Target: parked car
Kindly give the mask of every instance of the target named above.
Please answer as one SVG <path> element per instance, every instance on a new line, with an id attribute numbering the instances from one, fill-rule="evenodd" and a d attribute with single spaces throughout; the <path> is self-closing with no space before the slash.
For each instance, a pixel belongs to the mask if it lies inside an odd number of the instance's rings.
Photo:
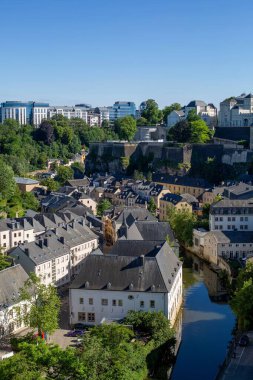
<path id="1" fill-rule="evenodd" d="M 84 331 L 82 330 L 72 330 L 65 334 L 65 336 L 71 337 L 75 337 L 83 335 Z"/>
<path id="2" fill-rule="evenodd" d="M 248 345 L 249 343 L 249 337 L 246 335 L 242 335 L 239 340 L 239 346 L 244 346 L 244 347 Z"/>

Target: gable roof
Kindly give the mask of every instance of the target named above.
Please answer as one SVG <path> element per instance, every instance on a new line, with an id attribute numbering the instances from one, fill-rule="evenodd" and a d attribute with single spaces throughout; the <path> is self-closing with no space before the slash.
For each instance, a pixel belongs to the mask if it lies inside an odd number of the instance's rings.
<path id="1" fill-rule="evenodd" d="M 7 306 L 17 303 L 19 299 L 19 293 L 20 289 L 24 286 L 25 281 L 28 279 L 28 275 L 22 267 L 22 266 L 18 264 L 9 268 L 0 271 L 0 310 L 4 305 Z"/>
<path id="2" fill-rule="evenodd" d="M 204 107 L 208 105 L 204 102 L 205 101 L 200 100 L 194 100 L 190 102 L 186 107 L 198 107 L 196 106 Z"/>
<path id="3" fill-rule="evenodd" d="M 145 292 L 149 291 L 154 293 L 167 292 L 171 290 L 175 276 L 182 265 L 168 245 L 164 249 L 160 249 L 155 257 L 145 256 L 110 255 L 90 255 L 83 261 L 83 268 L 70 287 L 72 289 L 78 289 L 82 288 L 94 290 L 120 291 Z"/>

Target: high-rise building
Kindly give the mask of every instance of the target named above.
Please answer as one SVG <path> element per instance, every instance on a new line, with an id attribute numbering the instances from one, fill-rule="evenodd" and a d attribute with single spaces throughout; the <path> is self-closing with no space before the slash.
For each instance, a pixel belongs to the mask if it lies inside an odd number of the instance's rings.
<path id="1" fill-rule="evenodd" d="M 134 102 L 116 101 L 112 107 L 109 107 L 109 115 L 110 121 L 113 121 L 119 118 L 127 116 L 131 116 L 135 117 L 136 115 L 136 107 Z"/>
<path id="2" fill-rule="evenodd" d="M 20 126 L 21 125 L 29 124 L 37 126 L 41 123 L 42 120 L 47 118 L 47 112 L 49 105 L 48 103 L 33 102 L 33 101 L 26 102 L 14 101 L 7 101 L 2 103 L 1 102 L 0 115 L 0 121 L 2 122 L 6 119 L 13 119 L 19 122 Z"/>

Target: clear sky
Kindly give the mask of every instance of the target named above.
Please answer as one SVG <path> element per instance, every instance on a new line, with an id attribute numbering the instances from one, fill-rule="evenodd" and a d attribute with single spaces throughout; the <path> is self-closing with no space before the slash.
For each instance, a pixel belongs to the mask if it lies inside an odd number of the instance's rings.
<path id="1" fill-rule="evenodd" d="M 134 100 L 138 106 L 143 99 L 154 98 L 162 107 L 176 101 L 184 104 L 193 99 L 200 99 L 217 104 L 226 97 L 253 91 L 253 0 L 60 0 L 0 0 L 0 30 L 1 40 L 0 67 L 1 71 L 0 94 L 0 101 L 11 100 L 26 100 L 47 101 L 54 105 L 73 105 L 78 102 L 86 102 L 95 106 L 112 105 L 115 100 Z"/>

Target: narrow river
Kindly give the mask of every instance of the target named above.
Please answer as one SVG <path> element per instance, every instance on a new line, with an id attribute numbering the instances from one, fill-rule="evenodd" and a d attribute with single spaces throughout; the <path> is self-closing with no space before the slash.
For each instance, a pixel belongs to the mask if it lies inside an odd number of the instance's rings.
<path id="1" fill-rule="evenodd" d="M 216 300 L 221 299 L 224 291 L 215 273 L 209 269 L 207 265 L 202 263 L 196 258 L 190 257 L 188 260 L 188 268 L 184 268 L 184 297 L 185 301 L 182 313 L 182 338 L 175 365 L 172 373 L 171 380 L 214 380 L 219 366 L 224 360 L 228 343 L 231 339 L 231 333 L 235 323 L 234 316 L 229 306 L 224 302 Z"/>

